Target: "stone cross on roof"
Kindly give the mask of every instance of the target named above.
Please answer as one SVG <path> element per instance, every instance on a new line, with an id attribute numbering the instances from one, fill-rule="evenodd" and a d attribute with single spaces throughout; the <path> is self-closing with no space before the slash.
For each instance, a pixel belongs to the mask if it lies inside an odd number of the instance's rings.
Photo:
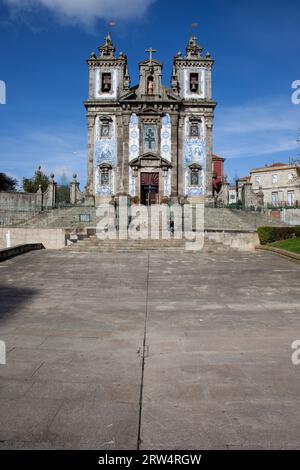
<path id="1" fill-rule="evenodd" d="M 149 56 L 150 64 L 152 64 L 153 54 L 154 53 L 158 52 L 157 51 L 151 48 L 150 48 L 145 51 L 149 53 Z"/>

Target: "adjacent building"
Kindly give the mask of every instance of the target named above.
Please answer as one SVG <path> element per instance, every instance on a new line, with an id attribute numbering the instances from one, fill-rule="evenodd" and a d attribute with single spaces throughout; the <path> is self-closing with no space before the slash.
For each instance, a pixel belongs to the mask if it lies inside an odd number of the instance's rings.
<path id="1" fill-rule="evenodd" d="M 253 169 L 250 173 L 250 182 L 252 186 L 252 190 L 256 193 L 260 191 L 264 193 L 264 206 L 285 207 L 296 207 L 300 206 L 300 167 L 294 164 L 274 163 L 274 164 L 260 168 Z"/>
<path id="2" fill-rule="evenodd" d="M 224 181 L 225 176 L 224 171 L 224 166 L 225 158 L 215 155 L 212 156 L 213 172 L 213 193 L 217 195 L 220 191 L 222 187 L 222 185 Z"/>

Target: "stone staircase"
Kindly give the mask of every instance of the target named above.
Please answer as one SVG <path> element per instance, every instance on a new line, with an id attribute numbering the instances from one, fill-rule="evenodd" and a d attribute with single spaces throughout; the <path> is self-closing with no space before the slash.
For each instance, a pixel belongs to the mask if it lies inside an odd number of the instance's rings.
<path id="1" fill-rule="evenodd" d="M 60 208 L 46 211 L 33 215 L 29 215 L 28 219 L 10 225 L 15 227 L 32 228 L 75 228 L 82 229 L 86 227 L 95 227 L 97 224 L 96 209 L 92 207 L 74 207 Z M 227 208 L 205 208 L 205 218 L 204 220 L 206 229 L 237 230 L 255 230 L 257 227 L 265 225 L 284 225 L 281 223 L 271 219 L 264 214 L 249 212 L 235 210 L 231 210 Z M 80 222 L 80 216 L 84 214 L 90 216 L 90 222 Z"/>
<path id="2" fill-rule="evenodd" d="M 205 229 L 216 229 L 239 230 L 243 231 L 246 230 L 255 230 L 259 227 L 268 225 L 274 226 L 285 225 L 270 218 L 265 214 L 253 212 L 238 210 L 233 210 L 226 208 L 205 208 Z"/>
<path id="3" fill-rule="evenodd" d="M 24 220 L 17 225 L 18 227 L 29 228 L 84 228 L 88 226 L 96 226 L 97 222 L 96 217 L 96 209 L 93 207 L 83 207 L 77 206 L 75 207 L 71 207 L 59 208 L 50 210 L 46 210 Z M 90 217 L 90 223 L 80 222 L 80 214 L 89 215 Z"/>
<path id="4" fill-rule="evenodd" d="M 102 240 L 93 234 L 92 236 L 81 239 L 65 248 L 66 251 L 81 253 L 98 252 L 104 253 L 119 252 L 135 252 L 146 251 L 151 252 L 155 251 L 164 252 L 181 251 L 179 252 L 187 251 L 185 240 L 177 240 L 173 239 L 165 240 L 153 240 L 149 239 L 145 240 Z M 204 245 L 202 252 L 209 253 L 222 252 L 231 250 L 232 249 L 221 243 L 218 243 L 205 238 Z"/>

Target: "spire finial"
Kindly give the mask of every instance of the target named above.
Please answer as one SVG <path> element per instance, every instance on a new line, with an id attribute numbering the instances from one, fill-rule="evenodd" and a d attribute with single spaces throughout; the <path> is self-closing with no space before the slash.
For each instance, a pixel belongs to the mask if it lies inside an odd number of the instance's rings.
<path id="1" fill-rule="evenodd" d="M 105 43 L 103 46 L 99 46 L 100 56 L 102 58 L 114 58 L 115 56 L 115 48 L 112 41 L 111 34 L 109 31 L 105 38 Z"/>
<path id="2" fill-rule="evenodd" d="M 197 44 L 197 38 L 196 36 L 192 34 L 190 37 L 186 50 L 187 58 L 201 58 L 201 56 L 203 49 L 204 48 Z"/>

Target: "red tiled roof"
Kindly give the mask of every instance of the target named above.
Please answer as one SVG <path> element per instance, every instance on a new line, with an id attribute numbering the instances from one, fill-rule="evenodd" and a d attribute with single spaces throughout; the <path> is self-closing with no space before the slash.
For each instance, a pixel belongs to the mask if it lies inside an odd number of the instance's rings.
<path id="1" fill-rule="evenodd" d="M 237 181 L 249 180 L 250 178 L 250 176 L 247 176 L 243 177 L 237 178 Z"/>
<path id="2" fill-rule="evenodd" d="M 213 161 L 225 161 L 226 159 L 224 158 L 213 154 L 212 157 Z"/>
<path id="3" fill-rule="evenodd" d="M 282 163 L 273 163 L 275 164 L 268 165 L 268 167 L 272 167 L 283 166 L 290 166 L 288 164 Z"/>
<path id="4" fill-rule="evenodd" d="M 259 170 L 265 170 L 273 168 L 282 167 L 290 167 L 291 165 L 286 163 L 282 163 L 278 162 L 280 163 L 275 163 L 268 165 L 263 166 L 265 167 L 258 167 L 251 170 L 251 172 Z"/>

